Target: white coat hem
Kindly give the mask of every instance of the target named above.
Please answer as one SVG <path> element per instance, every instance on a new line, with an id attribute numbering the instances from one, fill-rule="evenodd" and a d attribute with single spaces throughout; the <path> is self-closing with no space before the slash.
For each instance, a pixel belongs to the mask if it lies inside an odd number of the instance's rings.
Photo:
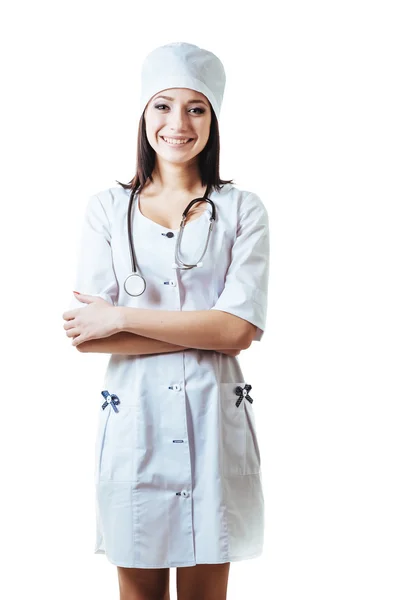
<path id="1" fill-rule="evenodd" d="M 131 568 L 163 568 L 186 567 L 194 566 L 198 564 L 223 564 L 227 562 L 235 562 L 253 559 L 259 557 L 263 554 L 263 548 L 261 548 L 254 553 L 248 555 L 232 556 L 220 561 L 213 561 L 197 562 L 193 561 L 189 562 L 176 562 L 172 561 L 166 564 L 151 564 L 151 565 L 139 563 L 133 563 L 135 564 L 117 562 L 109 557 L 104 550 L 99 549 L 94 551 L 95 554 L 101 554 L 105 555 L 111 564 L 122 567 Z"/>

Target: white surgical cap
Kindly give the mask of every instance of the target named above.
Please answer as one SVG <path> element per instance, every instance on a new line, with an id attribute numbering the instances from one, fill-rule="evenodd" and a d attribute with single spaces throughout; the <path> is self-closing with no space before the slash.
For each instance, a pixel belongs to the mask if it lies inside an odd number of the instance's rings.
<path id="1" fill-rule="evenodd" d="M 149 100 L 157 93 L 170 88 L 189 88 L 200 92 L 207 97 L 218 119 L 220 114 L 226 79 L 225 71 L 222 63 L 216 55 L 195 45 L 183 42 L 175 42 L 158 47 L 147 55 L 143 62 L 141 77 L 140 113 L 143 112 Z"/>

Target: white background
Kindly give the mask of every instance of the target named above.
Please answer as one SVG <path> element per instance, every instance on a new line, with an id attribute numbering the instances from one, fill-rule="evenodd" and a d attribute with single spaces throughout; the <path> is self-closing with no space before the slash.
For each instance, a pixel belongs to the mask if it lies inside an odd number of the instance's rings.
<path id="1" fill-rule="evenodd" d="M 62 315 L 71 300 L 78 236 L 87 197 L 134 175 L 138 117 L 139 76 L 142 59 L 155 47 L 173 41 L 188 41 L 215 52 L 225 65 L 227 80 L 221 115 L 221 178 L 234 179 L 238 187 L 260 194 L 269 213 L 271 250 L 267 327 L 263 340 L 239 355 L 242 369 L 257 391 L 256 407 L 263 466 L 266 523 L 264 555 L 257 559 L 231 564 L 228 600 L 246 597 L 274 600 L 354 600 L 395 600 L 399 597 L 398 375 L 398 105 L 398 21 L 395 1 L 246 1 L 237 7 L 224 2 L 43 2 L 4 4 L 1 13 L 1 256 L 2 410 L 0 422 L 1 464 L 1 597 L 8 600 L 25 598 L 118 600 L 117 568 L 101 555 L 94 555 L 94 502 L 93 461 L 96 405 L 90 400 L 109 355 L 78 353 L 64 333 Z M 175 571 L 171 570 L 171 598 L 175 598 Z"/>

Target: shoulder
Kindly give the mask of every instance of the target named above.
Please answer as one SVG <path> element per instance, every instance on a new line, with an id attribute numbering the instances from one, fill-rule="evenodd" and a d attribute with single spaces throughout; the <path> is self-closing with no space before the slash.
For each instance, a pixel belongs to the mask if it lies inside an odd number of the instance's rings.
<path id="1" fill-rule="evenodd" d="M 260 195 L 255 192 L 240 188 L 231 184 L 225 184 L 217 193 L 217 198 L 218 204 L 221 210 L 227 212 L 231 219 L 234 216 L 236 220 L 236 224 L 239 228 L 240 223 L 247 222 L 261 222 L 267 226 L 268 224 L 268 213 L 265 205 Z"/>
<path id="2" fill-rule="evenodd" d="M 112 186 L 114 187 L 105 188 L 98 191 L 91 196 L 89 200 L 89 207 L 93 210 L 99 213 L 103 213 L 111 224 L 115 210 L 122 206 L 125 207 L 129 200 L 131 191 L 125 189 L 121 186 Z"/>
<path id="3" fill-rule="evenodd" d="M 121 186 L 112 186 L 114 187 L 105 188 L 98 191 L 92 197 L 97 197 L 98 201 L 106 208 L 111 207 L 117 203 L 124 202 L 129 199 L 130 195 L 130 190 L 126 190 Z"/>

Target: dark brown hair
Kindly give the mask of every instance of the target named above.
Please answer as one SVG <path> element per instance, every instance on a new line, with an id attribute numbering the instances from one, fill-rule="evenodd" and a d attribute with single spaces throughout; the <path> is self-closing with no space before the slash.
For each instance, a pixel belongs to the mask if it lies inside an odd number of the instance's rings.
<path id="1" fill-rule="evenodd" d="M 221 180 L 219 172 L 219 165 L 220 143 L 218 121 L 211 104 L 211 121 L 209 137 L 207 143 L 198 156 L 198 161 L 202 186 L 210 186 L 211 191 L 214 188 L 219 190 L 222 185 L 230 183 L 234 184 L 234 180 Z M 149 143 L 146 133 L 144 110 L 139 122 L 137 148 L 136 173 L 132 180 L 127 184 L 115 181 L 125 189 L 129 189 L 135 192 L 141 190 L 148 179 L 153 182 L 152 174 L 155 164 L 156 153 Z"/>

